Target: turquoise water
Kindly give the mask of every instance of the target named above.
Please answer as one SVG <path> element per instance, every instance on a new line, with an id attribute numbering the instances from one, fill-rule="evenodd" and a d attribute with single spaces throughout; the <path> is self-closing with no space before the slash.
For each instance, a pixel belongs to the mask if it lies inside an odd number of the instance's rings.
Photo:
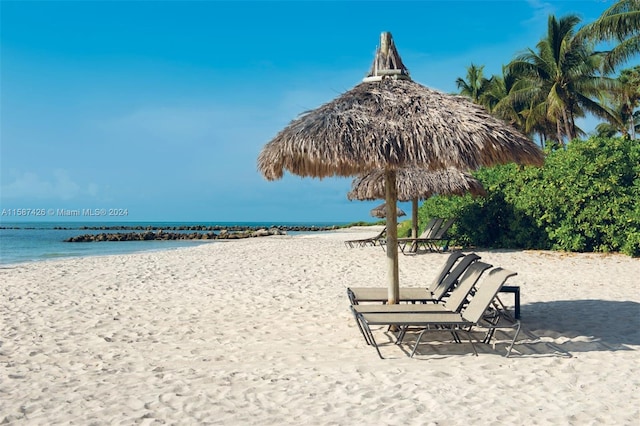
<path id="1" fill-rule="evenodd" d="M 163 250 L 214 243 L 197 240 L 147 241 L 101 242 L 68 243 L 63 240 L 74 236 L 86 234 L 129 232 L 140 232 L 140 230 L 96 229 L 82 229 L 82 227 L 114 227 L 118 226 L 166 228 L 197 225 L 208 226 L 225 226 L 268 227 L 273 225 L 286 226 L 324 226 L 341 225 L 337 223 L 312 224 L 308 223 L 275 223 L 239 222 L 186 223 L 178 222 L 99 222 L 0 222 L 0 265 L 4 265 L 61 258 L 116 254 L 122 254 L 145 251 Z M 183 231 L 191 233 L 195 231 Z M 288 232 L 292 234 L 297 232 Z"/>

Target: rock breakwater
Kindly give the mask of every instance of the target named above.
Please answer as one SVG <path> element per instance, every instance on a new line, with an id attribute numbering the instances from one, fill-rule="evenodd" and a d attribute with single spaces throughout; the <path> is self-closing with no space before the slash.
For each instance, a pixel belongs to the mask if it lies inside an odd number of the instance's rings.
<path id="1" fill-rule="evenodd" d="M 79 235 L 65 239 L 64 242 L 94 242 L 141 241 L 174 240 L 212 240 L 221 239 L 226 240 L 259 237 L 277 235 L 286 235 L 288 231 L 306 232 L 331 230 L 339 228 L 335 226 L 327 227 L 305 226 L 275 226 L 268 228 L 255 228 L 235 226 L 230 227 L 210 226 L 180 226 L 171 228 L 157 229 L 150 227 L 141 227 L 135 229 L 145 229 L 138 232 L 105 232 Z M 132 229 L 124 227 L 106 227 L 88 228 L 81 229 L 94 230 L 115 230 Z"/>

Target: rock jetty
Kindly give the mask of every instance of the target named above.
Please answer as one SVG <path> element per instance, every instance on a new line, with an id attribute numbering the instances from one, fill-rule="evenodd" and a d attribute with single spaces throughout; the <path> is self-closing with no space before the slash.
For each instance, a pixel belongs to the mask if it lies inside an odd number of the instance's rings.
<path id="1" fill-rule="evenodd" d="M 268 236 L 277 235 L 286 235 L 288 231 L 321 231 L 339 228 L 335 226 L 329 227 L 320 227 L 312 226 L 308 227 L 300 226 L 289 227 L 281 226 L 275 226 L 268 228 L 224 227 L 200 226 L 182 226 L 169 229 L 156 229 L 149 227 L 140 232 L 105 232 L 79 235 L 65 239 L 64 242 L 140 241 L 167 240 L 227 240 Z M 114 228 L 97 228 L 92 230 L 110 230 Z M 212 228 L 216 228 L 218 232 L 214 232 Z"/>

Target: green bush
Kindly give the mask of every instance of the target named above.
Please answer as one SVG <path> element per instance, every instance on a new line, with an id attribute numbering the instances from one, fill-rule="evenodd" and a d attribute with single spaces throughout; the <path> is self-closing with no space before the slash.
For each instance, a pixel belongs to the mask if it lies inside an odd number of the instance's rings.
<path id="1" fill-rule="evenodd" d="M 411 235 L 412 225 L 412 221 L 410 220 L 406 220 L 399 223 L 397 229 L 397 233 L 398 237 L 402 238 L 403 237 L 410 237 Z"/>
<path id="2" fill-rule="evenodd" d="M 419 220 L 424 224 L 432 216 L 458 218 L 450 234 L 459 244 L 501 248 L 525 248 L 607 252 L 618 251 L 634 256 L 640 256 L 640 142 L 621 138 L 603 138 L 593 137 L 585 141 L 575 139 L 563 150 L 548 150 L 544 167 L 525 167 L 512 164 L 481 169 L 474 174 L 484 185 L 488 195 L 480 198 L 435 196 L 424 202 L 419 211 Z"/>
<path id="3" fill-rule="evenodd" d="M 556 183 L 554 190 L 544 191 L 540 204 L 546 206 L 546 215 L 541 219 L 555 248 L 574 251 L 622 251 L 627 254 L 635 256 L 640 254 L 638 248 L 634 249 L 633 235 L 640 232 L 640 211 L 638 205 L 640 201 L 640 144 L 636 141 L 619 138 L 592 138 L 586 141 L 577 140 L 569 144 L 566 151 L 556 151 L 548 156 L 544 169 L 545 183 Z"/>
<path id="4" fill-rule="evenodd" d="M 473 198 L 469 195 L 462 197 L 435 196 L 429 199 L 420 207 L 419 216 L 421 222 L 426 221 L 431 217 L 455 217 L 456 221 L 449 232 L 456 244 L 498 248 L 550 248 L 550 242 L 533 218 L 526 211 L 514 198 L 518 191 L 514 189 L 520 185 L 514 182 L 514 176 L 523 179 L 522 171 L 515 164 L 484 169 L 477 172 L 476 176 L 483 184 L 488 193 L 486 197 Z"/>

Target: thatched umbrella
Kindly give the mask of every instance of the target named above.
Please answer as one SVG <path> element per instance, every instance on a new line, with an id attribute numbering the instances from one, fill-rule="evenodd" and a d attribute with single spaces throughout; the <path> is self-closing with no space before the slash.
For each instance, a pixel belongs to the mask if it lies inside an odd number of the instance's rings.
<path id="1" fill-rule="evenodd" d="M 272 180 L 282 178 L 285 169 L 297 175 L 321 178 L 331 176 L 353 176 L 376 168 L 385 170 L 387 214 L 389 303 L 397 303 L 399 291 L 396 202 L 396 170 L 402 167 L 413 166 L 435 170 L 451 167 L 464 170 L 510 162 L 543 165 L 543 154 L 532 141 L 466 98 L 443 93 L 413 82 L 396 49 L 390 33 L 382 33 L 381 42 L 368 76 L 359 84 L 332 101 L 302 115 L 293 121 L 265 145 L 258 158 L 258 168 L 265 178 Z"/>
<path id="2" fill-rule="evenodd" d="M 412 201 L 412 236 L 417 238 L 417 218 L 418 200 L 424 200 L 436 194 L 445 195 L 462 195 L 469 193 L 474 196 L 485 196 L 486 192 L 480 181 L 474 178 L 470 173 L 451 168 L 437 171 L 431 171 L 415 167 L 409 167 L 396 170 L 396 188 L 398 201 Z M 385 199 L 385 172 L 381 169 L 374 169 L 353 179 L 351 191 L 347 195 L 348 200 L 364 200 Z"/>
<path id="3" fill-rule="evenodd" d="M 386 218 L 387 209 L 386 208 L 386 203 L 384 203 L 374 208 L 370 211 L 371 216 L 372 216 L 379 218 Z M 401 216 L 405 216 L 406 214 L 403 210 L 398 207 L 396 209 L 396 216 L 400 217 Z"/>

